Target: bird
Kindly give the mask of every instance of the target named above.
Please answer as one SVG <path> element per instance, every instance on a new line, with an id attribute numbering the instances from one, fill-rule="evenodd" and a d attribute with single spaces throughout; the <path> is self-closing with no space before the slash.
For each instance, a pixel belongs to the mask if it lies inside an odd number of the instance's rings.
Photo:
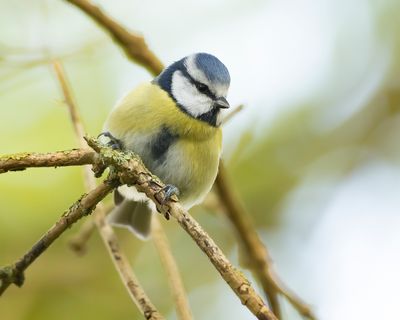
<path id="1" fill-rule="evenodd" d="M 151 81 L 138 85 L 117 103 L 108 116 L 102 133 L 110 138 L 109 143 L 123 150 L 129 150 L 139 155 L 146 167 L 166 184 L 164 191 L 166 199 L 179 194 L 179 200 L 186 210 L 201 202 L 210 190 L 216 178 L 222 147 L 222 131 L 220 126 L 226 109 L 230 107 L 227 98 L 230 81 L 230 75 L 226 66 L 216 56 L 206 53 L 196 53 L 187 56 L 171 64 Z M 148 239 L 150 235 L 152 214 L 156 211 L 156 207 L 144 194 L 137 191 L 134 186 L 123 185 L 114 191 L 114 208 L 109 215 L 108 221 L 114 226 L 127 228 L 140 239 Z"/>

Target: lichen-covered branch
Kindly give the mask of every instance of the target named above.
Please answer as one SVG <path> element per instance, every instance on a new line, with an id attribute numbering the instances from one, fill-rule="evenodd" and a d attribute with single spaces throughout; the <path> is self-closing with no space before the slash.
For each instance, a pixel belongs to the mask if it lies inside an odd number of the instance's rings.
<path id="1" fill-rule="evenodd" d="M 12 265 L 6 267 L 0 268 L 0 295 L 13 283 L 20 287 L 24 281 L 24 271 L 69 227 L 83 217 L 90 214 L 101 200 L 115 188 L 115 181 L 110 181 L 106 180 L 87 194 L 84 195 L 69 208 L 61 217 L 33 246 L 28 252 Z M 66 158 L 71 155 L 66 152 L 65 156 Z"/>
<path id="2" fill-rule="evenodd" d="M 117 238 L 112 228 L 105 219 L 106 213 L 103 203 L 99 203 L 94 214 L 94 221 L 100 233 L 100 235 L 111 257 L 115 267 L 121 278 L 132 300 L 143 314 L 145 319 L 158 320 L 164 319 L 155 307 L 140 284 L 132 269 L 126 256 L 121 249 Z M 60 62 L 54 61 L 53 66 L 57 76 L 67 106 L 78 143 L 82 148 L 86 147 L 84 136 L 84 127 L 81 121 L 77 107 L 75 102 L 65 73 Z M 83 166 L 85 188 L 88 190 L 95 187 L 96 183 L 93 173 L 88 166 Z"/>

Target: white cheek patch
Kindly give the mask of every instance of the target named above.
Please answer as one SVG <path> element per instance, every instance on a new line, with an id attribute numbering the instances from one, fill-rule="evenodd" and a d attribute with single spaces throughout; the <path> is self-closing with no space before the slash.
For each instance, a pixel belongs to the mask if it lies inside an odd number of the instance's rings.
<path id="1" fill-rule="evenodd" d="M 173 75 L 172 79 L 172 83 L 171 90 L 173 95 L 179 104 L 185 108 L 185 110 L 193 116 L 196 117 L 209 111 L 211 108 L 213 102 L 211 98 L 206 95 L 200 93 L 194 85 L 183 75 L 181 71 L 176 71 Z"/>
<path id="2" fill-rule="evenodd" d="M 210 81 L 205 75 L 203 71 L 197 67 L 195 60 L 196 56 L 194 55 L 188 57 L 185 62 L 186 67 L 189 74 L 192 78 L 208 86 L 208 87 L 213 94 L 218 97 L 226 97 L 229 87 L 229 85 L 217 83 L 213 82 L 212 84 Z"/>

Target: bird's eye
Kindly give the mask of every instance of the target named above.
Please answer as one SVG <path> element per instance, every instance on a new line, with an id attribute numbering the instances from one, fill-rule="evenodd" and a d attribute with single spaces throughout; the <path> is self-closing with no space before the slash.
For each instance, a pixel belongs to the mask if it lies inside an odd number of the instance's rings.
<path id="1" fill-rule="evenodd" d="M 208 89 L 207 85 L 200 83 L 197 84 L 197 89 L 202 93 L 208 93 L 209 89 Z"/>

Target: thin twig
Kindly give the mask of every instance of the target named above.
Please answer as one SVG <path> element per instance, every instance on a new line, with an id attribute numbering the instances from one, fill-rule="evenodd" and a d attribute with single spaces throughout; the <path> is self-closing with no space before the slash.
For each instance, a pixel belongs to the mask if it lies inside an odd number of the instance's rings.
<path id="1" fill-rule="evenodd" d="M 71 122 L 73 126 L 75 132 L 75 136 L 78 140 L 79 144 L 81 148 L 85 148 L 87 146 L 83 138 L 85 134 L 84 126 L 77 110 L 76 104 L 72 95 L 69 84 L 64 71 L 63 67 L 59 61 L 55 60 L 53 63 L 53 68 L 57 77 L 63 96 L 65 100 L 65 103 L 68 108 L 69 113 Z"/>
<path id="2" fill-rule="evenodd" d="M 294 307 L 302 315 L 311 319 L 315 319 L 310 307 L 284 285 L 278 278 L 273 269 L 273 263 L 267 249 L 262 242 L 258 235 L 249 215 L 244 206 L 233 190 L 225 168 L 220 162 L 219 174 L 216 180 L 215 186 L 221 200 L 221 205 L 225 208 L 224 212 L 232 223 L 241 242 L 245 250 L 243 250 L 248 256 L 250 264 L 250 268 L 259 280 L 265 292 L 270 298 L 276 296 L 277 293 L 282 294 Z"/>
<path id="3" fill-rule="evenodd" d="M 164 318 L 156 309 L 144 291 L 133 271 L 126 256 L 122 251 L 119 245 L 118 240 L 112 228 L 105 219 L 106 213 L 103 203 L 99 203 L 96 211 L 94 215 L 94 220 L 105 245 L 108 250 L 116 269 L 118 272 L 133 301 L 141 311 L 146 319 L 150 319 L 157 320 Z M 72 96 L 72 93 L 66 76 L 61 64 L 55 60 L 53 66 L 60 84 L 70 116 L 78 142 L 83 149 L 86 145 L 84 138 L 84 128 L 80 118 L 76 104 Z M 83 166 L 85 189 L 89 189 L 96 185 L 96 181 L 91 170 L 88 166 Z"/>
<path id="4" fill-rule="evenodd" d="M 69 88 L 69 84 L 62 66 L 60 62 L 56 61 L 53 61 L 53 68 L 60 85 L 65 102 L 66 106 L 67 106 L 71 122 L 75 133 L 75 137 L 79 146 L 86 149 L 87 145 L 84 139 L 85 133 L 84 127 L 80 117 L 71 91 Z M 83 167 L 84 181 L 85 186 L 87 190 L 93 188 L 96 184 L 93 174 L 91 170 L 88 166 Z"/>
<path id="5" fill-rule="evenodd" d="M 115 185 L 109 181 L 105 181 L 90 192 L 84 195 L 69 208 L 61 217 L 33 246 L 27 253 L 11 266 L 0 268 L 0 295 L 7 289 L 9 285 L 13 283 L 18 286 L 22 286 L 24 279 L 24 271 L 67 229 L 74 223 L 83 217 L 90 214 L 101 200 L 115 188 Z M 65 154 L 66 158 L 71 154 Z"/>
<path id="6" fill-rule="evenodd" d="M 152 238 L 156 247 L 158 253 L 165 270 L 166 270 L 169 283 L 174 299 L 176 307 L 177 314 L 179 319 L 184 320 L 190 320 L 193 318 L 183 283 L 175 260 L 172 254 L 171 249 L 169 245 L 167 237 L 157 217 L 153 217 L 152 222 Z"/>

